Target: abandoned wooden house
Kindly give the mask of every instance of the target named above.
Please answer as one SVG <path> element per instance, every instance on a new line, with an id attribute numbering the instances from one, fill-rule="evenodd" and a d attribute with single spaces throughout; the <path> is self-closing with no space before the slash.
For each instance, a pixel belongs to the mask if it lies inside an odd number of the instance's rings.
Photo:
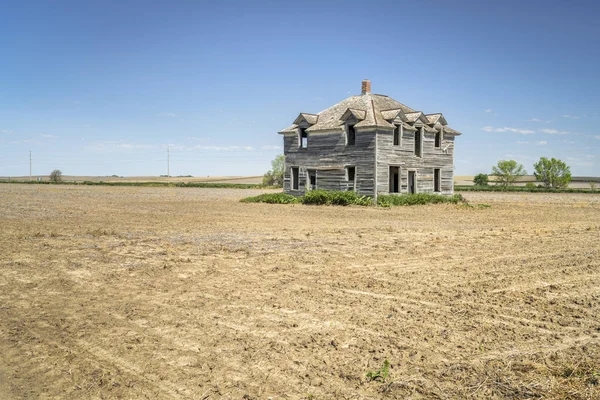
<path id="1" fill-rule="evenodd" d="M 315 189 L 348 191 L 353 190 L 360 194 L 369 195 L 401 193 L 429 193 L 452 194 L 454 189 L 453 181 L 454 169 L 454 138 L 461 134 L 447 126 L 446 120 L 441 113 L 429 114 L 414 110 L 385 95 L 370 93 L 370 81 L 364 80 L 362 84 L 362 94 L 350 97 L 335 105 L 317 114 L 300 113 L 291 126 L 279 132 L 284 138 L 285 171 L 284 176 L 284 191 L 298 196 Z"/>

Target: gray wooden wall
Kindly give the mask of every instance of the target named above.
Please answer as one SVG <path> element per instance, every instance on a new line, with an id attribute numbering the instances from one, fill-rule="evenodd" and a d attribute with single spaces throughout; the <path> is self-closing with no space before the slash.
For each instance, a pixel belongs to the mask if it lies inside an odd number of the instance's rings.
<path id="1" fill-rule="evenodd" d="M 357 193 L 364 195 L 374 195 L 375 143 L 375 131 L 366 132 L 357 131 L 355 146 L 346 146 L 345 134 L 341 132 L 308 134 L 308 147 L 304 149 L 298 147 L 298 134 L 284 134 L 285 169 L 284 180 L 284 192 L 299 195 L 304 194 L 307 180 L 307 169 L 317 169 L 317 188 L 325 190 L 346 190 L 348 186 L 345 166 L 356 166 L 356 179 Z M 299 174 L 299 191 L 291 191 L 291 167 L 300 167 Z"/>
<path id="2" fill-rule="evenodd" d="M 434 148 L 434 133 L 423 133 L 422 157 L 414 157 L 414 146 L 415 132 L 404 130 L 400 146 L 393 146 L 393 131 L 380 131 L 377 136 L 377 156 L 378 160 L 377 169 L 377 192 L 386 195 L 389 191 L 389 165 L 400 166 L 400 193 L 408 193 L 408 170 L 416 171 L 417 193 L 430 193 L 434 191 L 434 169 L 438 167 L 441 171 L 441 194 L 453 194 L 454 136 L 444 135 L 441 148 Z M 446 154 L 442 149 L 448 145 Z"/>
<path id="3" fill-rule="evenodd" d="M 286 133 L 284 137 L 285 170 L 284 177 L 284 192 L 296 195 L 304 195 L 308 178 L 307 170 L 316 169 L 317 179 L 317 189 L 330 190 L 348 190 L 345 166 L 356 166 L 356 190 L 359 194 L 373 196 L 375 181 L 375 147 L 377 141 L 377 194 L 389 194 L 389 166 L 400 166 L 400 193 L 408 193 L 408 170 L 416 171 L 417 193 L 431 193 L 434 189 L 434 168 L 441 169 L 441 194 L 453 194 L 454 137 L 448 134 L 443 137 L 441 148 L 434 148 L 434 133 L 423 133 L 422 151 L 423 157 L 414 157 L 414 132 L 404 130 L 400 146 L 393 146 L 393 130 L 381 130 L 356 131 L 356 145 L 346 147 L 346 138 L 344 132 L 319 133 L 308 134 L 308 148 L 298 148 L 298 134 Z M 291 167 L 299 167 L 299 190 L 291 190 Z M 448 146 L 446 153 L 441 149 Z"/>

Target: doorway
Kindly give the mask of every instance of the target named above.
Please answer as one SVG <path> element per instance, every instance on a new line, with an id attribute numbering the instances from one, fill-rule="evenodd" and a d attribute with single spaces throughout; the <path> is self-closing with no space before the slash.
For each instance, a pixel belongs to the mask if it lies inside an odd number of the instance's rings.
<path id="1" fill-rule="evenodd" d="M 414 171 L 408 171 L 408 192 L 411 194 L 415 194 L 416 192 L 416 172 Z"/>
<path id="2" fill-rule="evenodd" d="M 395 166 L 390 166 L 389 169 L 389 193 L 399 193 L 400 189 L 400 174 L 399 167 Z"/>

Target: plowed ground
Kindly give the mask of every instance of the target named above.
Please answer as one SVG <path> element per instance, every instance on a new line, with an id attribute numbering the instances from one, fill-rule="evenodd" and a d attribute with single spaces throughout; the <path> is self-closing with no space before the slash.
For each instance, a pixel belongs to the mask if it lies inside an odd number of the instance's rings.
<path id="1" fill-rule="evenodd" d="M 442 205 L 391 208 L 321 207 L 238 203 L 239 198 L 259 193 L 251 190 L 17 185 L 0 185 L 0 399 L 192 399 L 337 398 L 344 399 L 415 398 L 600 398 L 600 195 L 466 193 L 472 204 L 487 203 L 491 208 Z M 387 359 L 391 364 L 387 378 L 368 381 L 366 372 L 379 370 Z"/>

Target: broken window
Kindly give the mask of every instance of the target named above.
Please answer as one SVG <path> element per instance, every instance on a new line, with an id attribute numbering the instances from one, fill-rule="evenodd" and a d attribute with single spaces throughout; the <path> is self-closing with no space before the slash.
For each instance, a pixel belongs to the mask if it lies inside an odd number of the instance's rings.
<path id="1" fill-rule="evenodd" d="M 441 170 L 439 169 L 434 169 L 434 192 L 440 192 L 441 190 Z"/>
<path id="2" fill-rule="evenodd" d="M 440 148 L 441 146 L 441 131 L 435 133 L 434 146 L 436 148 Z"/>
<path id="3" fill-rule="evenodd" d="M 393 145 L 398 146 L 400 145 L 401 141 L 401 126 L 399 125 L 395 125 L 393 136 Z"/>
<path id="4" fill-rule="evenodd" d="M 292 190 L 298 190 L 299 188 L 299 168 L 297 167 L 292 167 L 291 170 L 291 186 Z"/>
<path id="5" fill-rule="evenodd" d="M 308 185 L 307 190 L 316 190 L 317 188 L 317 181 L 316 170 L 309 170 L 307 171 L 308 179 Z"/>
<path id="6" fill-rule="evenodd" d="M 416 172 L 414 171 L 408 171 L 408 192 L 411 194 L 415 194 L 416 192 Z"/>
<path id="7" fill-rule="evenodd" d="M 422 157 L 422 128 L 417 128 L 417 131 L 415 132 L 414 147 L 414 155 L 417 157 Z"/>
<path id="8" fill-rule="evenodd" d="M 349 191 L 354 191 L 355 189 L 356 171 L 356 167 L 354 166 L 349 166 L 347 167 L 346 168 L 346 172 L 348 184 L 347 189 Z"/>
<path id="9" fill-rule="evenodd" d="M 307 148 L 308 142 L 308 135 L 305 129 L 306 128 L 300 128 L 300 135 L 299 133 L 300 141 L 300 148 Z"/>
<path id="10" fill-rule="evenodd" d="M 355 129 L 353 125 L 348 125 L 347 128 L 347 145 L 355 145 L 355 140 L 356 134 Z"/>

